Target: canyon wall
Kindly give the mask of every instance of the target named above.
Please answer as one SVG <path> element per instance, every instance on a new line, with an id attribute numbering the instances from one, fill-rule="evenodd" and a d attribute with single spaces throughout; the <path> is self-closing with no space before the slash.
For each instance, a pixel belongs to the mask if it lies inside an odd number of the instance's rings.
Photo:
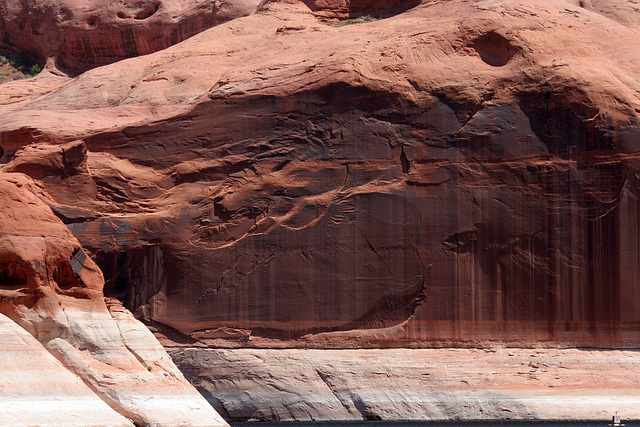
<path id="1" fill-rule="evenodd" d="M 51 58 L 57 67 L 73 72 L 81 72 L 94 67 L 111 63 L 130 57 L 151 53 L 168 47 L 211 27 L 255 12 L 260 0 L 207 1 L 153 0 L 114 2 L 105 0 L 76 1 L 57 0 L 1 0 L 0 5 L 0 49 L 16 52 L 24 51 L 34 60 L 43 64 Z"/>
<path id="2" fill-rule="evenodd" d="M 104 299 L 102 292 L 104 281 L 99 269 L 64 225 L 43 201 L 50 199 L 42 187 L 23 174 L 3 173 L 0 177 L 0 263 L 0 345 L 2 356 L 0 364 L 0 425 L 95 426 L 226 426 L 225 422 L 187 381 L 149 330 L 116 300 Z"/>
<path id="3" fill-rule="evenodd" d="M 1 105 L 0 142 L 4 172 L 22 172 L 40 181 L 51 197 L 49 204 L 105 273 L 105 290 L 169 340 L 225 347 L 308 347 L 465 346 L 501 342 L 514 345 L 549 344 L 565 346 L 632 347 L 640 343 L 640 237 L 638 225 L 639 61 L 636 26 L 619 22 L 603 9 L 560 0 L 536 2 L 486 0 L 425 3 L 374 23 L 337 26 L 319 19 L 320 2 L 270 1 L 258 13 L 215 27 L 163 51 L 101 67 L 37 93 Z"/>
<path id="4" fill-rule="evenodd" d="M 51 422 L 54 411 L 57 425 L 63 426 L 76 425 L 133 426 L 131 422 L 113 410 L 84 384 L 81 379 L 71 373 L 43 347 L 41 343 L 14 322 L 0 313 L 0 340 L 1 346 L 0 371 L 0 425 L 6 426 L 54 424 Z"/>

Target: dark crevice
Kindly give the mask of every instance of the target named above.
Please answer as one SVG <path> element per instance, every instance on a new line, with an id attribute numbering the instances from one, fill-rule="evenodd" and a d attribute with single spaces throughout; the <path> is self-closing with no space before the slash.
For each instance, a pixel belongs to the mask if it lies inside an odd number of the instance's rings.
<path id="1" fill-rule="evenodd" d="M 307 7 L 319 15 L 324 16 L 353 19 L 366 16 L 370 16 L 376 18 L 388 18 L 405 12 L 421 4 L 422 0 L 397 0 L 392 2 L 363 0 L 352 0 L 348 2 L 346 6 L 340 7 L 333 6 L 327 7 L 326 2 L 317 0 L 303 0 Z M 268 3 L 268 0 L 263 3 Z"/>
<path id="2" fill-rule="evenodd" d="M 112 297 L 120 300 L 127 309 L 134 313 L 141 306 L 147 303 L 152 297 L 160 292 L 166 280 L 166 271 L 163 251 L 159 245 L 150 243 L 142 246 L 130 246 L 123 250 L 114 252 L 99 250 L 95 251 L 95 262 L 101 269 L 105 278 L 104 293 L 105 297 Z"/>
<path id="3" fill-rule="evenodd" d="M 134 15 L 134 19 L 139 20 L 143 20 L 148 18 L 154 15 L 158 10 L 160 6 L 160 2 L 158 1 L 156 2 L 151 2 L 143 6 L 143 7 L 144 8 Z"/>
<path id="4" fill-rule="evenodd" d="M 61 290 L 68 290 L 79 285 L 77 273 L 75 273 L 70 264 L 66 262 L 64 262 L 54 267 L 53 275 L 53 279 Z"/>
<path id="5" fill-rule="evenodd" d="M 97 215 L 91 215 L 81 212 L 75 211 L 66 207 L 56 206 L 49 206 L 53 212 L 62 222 L 66 224 L 83 223 L 95 220 L 97 217 Z"/>
<path id="6" fill-rule="evenodd" d="M 222 201 L 222 197 L 220 196 L 221 197 L 216 197 L 214 200 L 214 214 L 223 221 L 228 221 L 232 219 L 232 216 L 224 205 L 223 205 L 218 202 Z"/>
<path id="7" fill-rule="evenodd" d="M 0 263 L 0 289 L 7 290 L 18 290 L 27 286 L 27 275 L 19 260 L 7 260 L 8 262 Z"/>
<path id="8" fill-rule="evenodd" d="M 479 55 L 482 60 L 489 65 L 496 67 L 504 66 L 511 60 L 514 55 L 520 51 L 520 48 L 512 45 L 510 41 L 503 36 L 494 31 L 490 31 L 478 37 L 471 42 L 471 46 Z"/>
<path id="9" fill-rule="evenodd" d="M 283 168 L 291 162 L 291 159 L 285 159 L 277 164 L 273 169 L 274 172 L 282 170 Z"/>
<path id="10" fill-rule="evenodd" d="M 411 163 L 408 159 L 405 152 L 404 148 L 404 144 L 402 147 L 401 145 L 400 162 L 402 167 L 403 173 L 408 174 L 411 167 Z"/>
<path id="11" fill-rule="evenodd" d="M 452 177 L 443 181 L 437 182 L 423 182 L 411 180 L 407 180 L 406 183 L 408 186 L 417 187 L 436 187 L 451 181 Z"/>
<path id="12" fill-rule="evenodd" d="M 473 229 L 456 233 L 450 236 L 443 242 L 447 250 L 458 253 L 464 253 L 471 252 L 475 247 L 475 242 L 479 240 L 484 242 L 486 240 L 487 228 L 484 224 L 478 223 L 474 225 Z"/>

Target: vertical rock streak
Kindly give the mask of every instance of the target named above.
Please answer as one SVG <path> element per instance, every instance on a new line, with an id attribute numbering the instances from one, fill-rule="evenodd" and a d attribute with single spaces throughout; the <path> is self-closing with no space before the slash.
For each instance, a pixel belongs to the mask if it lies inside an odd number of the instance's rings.
<path id="1" fill-rule="evenodd" d="M 637 345 L 638 310 L 637 155 L 637 88 L 634 62 L 640 55 L 631 48 L 622 55 L 613 45 L 637 39 L 634 30 L 581 8 L 550 0 L 540 7 L 512 2 L 430 2 L 382 21 L 333 27 L 318 20 L 328 3 L 268 2 L 260 13 L 211 30 L 163 52 L 88 73 L 67 86 L 28 105 L 31 109 L 76 99 L 82 105 L 70 113 L 82 119 L 95 106 L 127 118 L 125 125 L 66 131 L 81 135 L 87 150 L 58 145 L 69 138 L 52 124 L 31 128 L 14 115 L 0 131 L 0 143 L 8 171 L 22 171 L 40 179 L 54 199 L 50 203 L 107 275 L 107 291 L 148 321 L 211 345 L 300 346 L 475 345 L 490 341 L 624 347 Z M 102 82 L 111 94 L 85 107 L 80 99 Z M 71 185 L 81 193 L 75 206 L 68 202 Z M 101 80 L 114 71 L 123 81 Z M 134 107 L 146 112 L 127 116 Z M 578 43 L 586 36 L 593 45 Z"/>

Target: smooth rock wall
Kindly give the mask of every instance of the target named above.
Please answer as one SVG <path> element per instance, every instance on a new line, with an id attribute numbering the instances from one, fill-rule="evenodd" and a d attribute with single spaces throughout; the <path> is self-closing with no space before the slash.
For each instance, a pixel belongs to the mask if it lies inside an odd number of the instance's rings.
<path id="1" fill-rule="evenodd" d="M 227 419 L 237 421 L 276 421 L 381 420 L 387 421 L 410 420 L 417 421 L 494 420 L 563 421 L 588 420 L 605 423 L 617 412 L 626 421 L 640 418 L 638 380 L 640 357 L 636 351 L 604 351 L 539 349 L 379 350 L 310 350 L 210 349 L 182 347 L 168 349 L 169 353 L 188 378 Z"/>

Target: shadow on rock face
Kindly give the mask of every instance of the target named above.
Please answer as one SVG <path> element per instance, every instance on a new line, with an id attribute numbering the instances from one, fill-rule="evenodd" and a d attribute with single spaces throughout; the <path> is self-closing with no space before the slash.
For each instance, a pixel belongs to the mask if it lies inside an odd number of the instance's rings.
<path id="1" fill-rule="evenodd" d="M 0 295 L 5 294 L 11 294 L 4 291 L 17 291 L 27 287 L 27 275 L 23 266 L 19 259 L 15 259 L 18 257 L 11 257 L 8 253 L 8 256 L 3 256 L 0 265 Z"/>
<path id="2" fill-rule="evenodd" d="M 611 130 L 612 125 L 611 120 L 603 117 L 598 108 L 593 105 L 581 88 L 573 87 L 553 88 L 543 85 L 539 90 L 520 94 L 519 99 L 520 106 L 529 119 L 531 128 L 535 133 L 547 146 L 550 152 L 557 155 L 577 154 L 619 148 Z"/>
<path id="3" fill-rule="evenodd" d="M 519 48 L 511 44 L 511 42 L 501 35 L 494 31 L 490 31 L 478 37 L 472 41 L 471 45 L 475 51 L 479 54 L 482 60 L 489 65 L 496 67 L 505 66 L 511 59 L 514 55 L 520 51 Z"/>
<path id="4" fill-rule="evenodd" d="M 304 2 L 312 11 L 318 15 L 330 18 L 353 18 L 367 15 L 379 18 L 385 18 L 399 14 L 408 10 L 421 4 L 421 0 L 393 0 L 389 1 L 375 0 L 304 0 Z"/>

